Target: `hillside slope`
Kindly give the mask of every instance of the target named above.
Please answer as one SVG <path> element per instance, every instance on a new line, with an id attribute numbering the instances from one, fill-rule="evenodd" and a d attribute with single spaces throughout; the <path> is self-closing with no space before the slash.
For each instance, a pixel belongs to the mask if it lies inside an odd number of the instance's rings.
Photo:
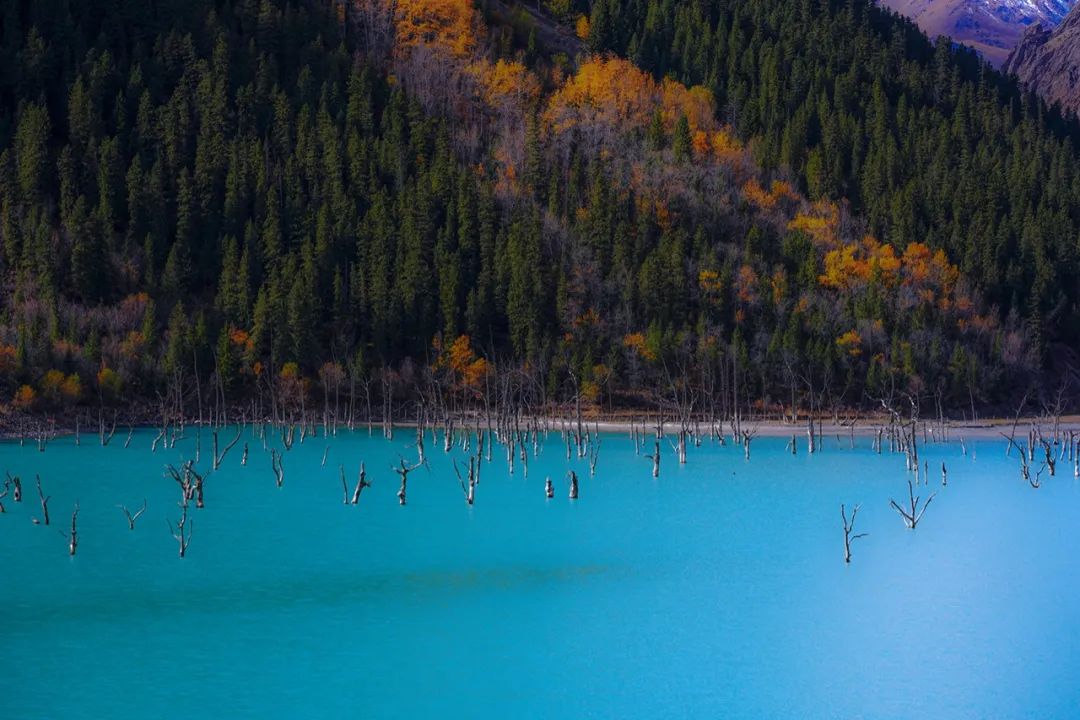
<path id="1" fill-rule="evenodd" d="M 1038 24 L 1049 28 L 1061 22 L 1076 0 L 880 0 L 881 4 L 913 20 L 931 37 L 942 35 L 973 47 L 995 66 L 1000 66 L 1028 29 Z"/>
<path id="2" fill-rule="evenodd" d="M 1077 335 L 1076 160 L 1066 140 L 1077 129 L 1017 100 L 1017 93 L 966 53 L 938 46 L 863 0 L 855 2 L 608 0 L 590 7 L 580 31 L 594 55 L 545 51 L 543 38 L 576 50 L 566 33 L 539 32 L 532 14 L 513 4 L 476 6 L 469 0 L 182 2 L 116 5 L 110 0 L 14 5 L 0 39 L 0 214 L 0 384 L 8 409 L 55 414 L 138 406 L 166 415 L 231 404 L 293 418 L 319 407 L 324 417 L 381 407 L 416 413 L 418 401 L 460 409 L 500 401 L 537 409 L 573 399 L 601 408 L 692 402 L 698 408 L 867 407 L 900 393 L 948 408 L 1006 404 L 1030 386 L 1047 389 L 1061 373 L 1043 363 Z"/>
<path id="3" fill-rule="evenodd" d="M 1003 67 L 1003 71 L 1017 76 L 1027 86 L 1051 103 L 1058 103 L 1065 109 L 1074 113 L 1080 112 L 1080 6 L 1076 6 L 1060 25 L 1052 30 L 1039 26 L 1029 29 L 1020 43 L 1008 57 Z"/>

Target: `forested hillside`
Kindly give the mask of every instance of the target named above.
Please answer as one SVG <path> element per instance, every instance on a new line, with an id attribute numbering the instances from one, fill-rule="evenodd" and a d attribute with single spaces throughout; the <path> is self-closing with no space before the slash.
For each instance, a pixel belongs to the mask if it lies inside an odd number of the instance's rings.
<path id="1" fill-rule="evenodd" d="M 1076 149 L 1079 127 L 1050 113 L 1034 96 L 1021 94 L 1012 83 L 980 62 L 973 52 L 950 47 L 943 39 L 932 45 L 915 26 L 865 2 L 742 0 L 597 0 L 590 4 L 593 46 L 626 54 L 658 76 L 668 75 L 688 83 L 704 83 L 742 136 L 754 138 L 756 158 L 767 167 L 786 169 L 812 198 L 846 199 L 869 223 L 869 231 L 900 248 L 916 241 L 942 248 L 1004 314 L 1015 313 L 1029 326 L 1036 350 L 1045 361 L 1066 350 L 1049 346 L 1060 341 L 1074 348 L 1080 340 L 1080 185 Z"/>
<path id="2" fill-rule="evenodd" d="M 5 3 L 0 23 L 0 269 L 5 288 L 0 309 L 0 389 L 11 411 L 62 412 L 80 406 L 197 408 L 211 401 L 303 408 L 423 400 L 459 406 L 509 392 L 531 407 L 575 399 L 603 408 L 664 401 L 708 413 L 755 407 L 874 407 L 900 393 L 964 413 L 1012 401 L 1030 386 L 1055 391 L 1077 339 L 1079 181 L 1072 141 L 1077 131 L 965 54 L 929 44 L 915 29 L 859 0 L 547 3 L 572 32 L 557 33 L 519 6 L 461 0 L 158 0 L 50 0 Z"/>

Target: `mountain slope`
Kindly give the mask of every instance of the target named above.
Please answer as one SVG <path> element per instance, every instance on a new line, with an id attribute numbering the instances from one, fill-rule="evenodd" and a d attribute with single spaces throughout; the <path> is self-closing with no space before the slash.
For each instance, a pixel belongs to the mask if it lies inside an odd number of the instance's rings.
<path id="1" fill-rule="evenodd" d="M 1060 103 L 1062 107 L 1075 113 L 1080 111 L 1080 6 L 1076 6 L 1058 27 L 1052 30 L 1039 26 L 1029 29 L 1020 43 L 1009 56 L 1003 67 L 1004 72 L 1014 74 L 1029 88 L 1038 93 L 1050 103 Z"/>
<path id="2" fill-rule="evenodd" d="M 942 35 L 973 47 L 994 65 L 999 66 L 1023 36 L 1028 28 L 1038 24 L 1051 27 L 1062 21 L 1071 7 L 1075 4 L 1075 0 L 880 0 L 881 4 L 912 19 L 931 37 Z"/>

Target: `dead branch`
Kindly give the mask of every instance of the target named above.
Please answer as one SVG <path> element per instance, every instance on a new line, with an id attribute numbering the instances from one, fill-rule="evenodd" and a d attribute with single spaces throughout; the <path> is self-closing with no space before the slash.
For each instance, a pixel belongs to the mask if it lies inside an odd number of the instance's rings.
<path id="1" fill-rule="evenodd" d="M 147 502 L 144 498 L 142 508 L 133 514 L 123 505 L 117 505 L 123 512 L 127 520 L 129 526 L 129 530 L 135 530 L 135 523 L 142 514 L 146 511 Z"/>
<path id="2" fill-rule="evenodd" d="M 921 519 L 925 511 L 936 495 L 936 493 L 931 494 L 929 498 L 919 508 L 920 498 L 914 495 L 912 482 L 909 478 L 908 482 L 909 490 L 909 504 L 907 508 L 902 507 L 894 500 L 890 499 L 890 504 L 901 516 L 906 526 L 910 529 L 915 529 L 918 523 Z"/>

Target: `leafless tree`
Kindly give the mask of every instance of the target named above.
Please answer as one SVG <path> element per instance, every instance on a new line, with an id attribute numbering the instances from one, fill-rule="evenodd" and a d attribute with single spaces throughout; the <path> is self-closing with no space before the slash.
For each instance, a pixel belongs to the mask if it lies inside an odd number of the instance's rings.
<path id="1" fill-rule="evenodd" d="M 570 479 L 569 496 L 570 500 L 577 500 L 579 491 L 578 482 L 578 476 L 572 469 L 568 474 Z"/>
<path id="2" fill-rule="evenodd" d="M 237 444 L 241 437 L 243 430 L 243 426 L 238 426 L 235 437 L 219 452 L 219 433 L 217 429 L 212 431 L 212 447 L 213 459 L 212 468 L 215 470 L 219 469 L 227 453 Z"/>
<path id="3" fill-rule="evenodd" d="M 910 529 L 915 529 L 918 523 L 921 519 L 925 511 L 936 495 L 936 493 L 931 494 L 922 505 L 920 509 L 920 498 L 913 495 L 913 485 L 911 479 L 908 480 L 909 492 L 909 502 L 906 507 L 902 507 L 894 500 L 890 499 L 890 504 L 901 516 L 906 526 Z"/>
<path id="4" fill-rule="evenodd" d="M 48 509 L 48 503 L 52 496 L 45 496 L 42 490 L 40 476 L 36 476 L 36 485 L 39 496 L 40 503 L 43 515 L 43 524 L 47 526 L 50 524 L 50 519 Z"/>
<path id="5" fill-rule="evenodd" d="M 550 476 L 547 476 L 545 484 L 545 494 L 548 499 L 554 498 L 554 487 Z"/>
<path id="6" fill-rule="evenodd" d="M 77 520 L 79 512 L 79 503 L 76 501 L 71 517 L 71 524 L 70 533 L 62 533 L 68 538 L 69 544 L 69 555 L 73 557 L 76 553 L 78 543 Z"/>
<path id="7" fill-rule="evenodd" d="M 407 498 L 407 478 L 409 473 L 418 468 L 421 464 L 420 462 L 410 465 L 406 464 L 403 458 L 399 458 L 399 466 L 390 466 L 401 478 L 401 484 L 397 496 L 399 500 L 399 505 L 406 506 Z"/>
<path id="8" fill-rule="evenodd" d="M 650 455 L 646 455 L 645 458 L 651 460 L 653 464 L 652 471 L 652 477 L 658 478 L 660 470 L 660 440 L 655 440 L 654 452 Z"/>
<path id="9" fill-rule="evenodd" d="M 271 450 L 271 457 L 272 469 L 275 475 L 277 487 L 281 488 L 283 485 L 284 474 L 282 453 L 275 448 Z"/>
<path id="10" fill-rule="evenodd" d="M 185 501 L 178 504 L 182 511 L 181 518 L 174 523 L 167 520 L 167 524 L 174 539 L 178 542 L 179 554 L 179 558 L 184 558 L 189 545 L 193 528 L 193 521 L 188 519 L 188 505 Z"/>
<path id="11" fill-rule="evenodd" d="M 0 492 L 0 513 L 6 512 L 6 510 L 3 503 L 3 499 L 9 494 L 11 484 L 9 479 L 5 479 L 2 492 Z"/>
<path id="12" fill-rule="evenodd" d="M 7 481 L 11 483 L 13 490 L 13 501 L 20 504 L 22 500 L 22 491 L 21 480 L 19 476 L 14 476 L 7 472 L 6 475 Z"/>
<path id="13" fill-rule="evenodd" d="M 358 479 L 353 492 L 351 502 L 354 505 L 358 504 L 363 489 L 372 486 L 370 482 L 366 480 L 366 468 L 364 463 L 362 462 L 358 477 Z"/>
<path id="14" fill-rule="evenodd" d="M 129 526 L 129 530 L 134 530 L 136 522 L 141 515 L 145 513 L 147 506 L 146 500 L 144 499 L 142 507 L 133 514 L 123 505 L 117 505 L 117 507 L 121 509 L 127 520 Z"/>
<path id="15" fill-rule="evenodd" d="M 844 535 L 845 563 L 851 563 L 851 544 L 855 541 L 868 535 L 868 533 L 861 533 L 852 535 L 855 525 L 856 517 L 861 505 L 854 506 L 852 512 L 850 520 L 847 518 L 845 506 L 842 502 L 841 507 Z"/>
<path id="16" fill-rule="evenodd" d="M 110 443 L 115 433 L 117 422 L 117 412 L 114 410 L 111 426 L 107 431 L 104 415 L 104 409 L 99 410 L 99 438 L 101 446 L 105 447 Z"/>
<path id="17" fill-rule="evenodd" d="M 462 476 L 456 458 L 453 463 L 454 469 L 462 488 L 467 504 L 471 506 L 474 504 L 476 483 L 475 474 L 475 468 L 476 458 L 470 455 L 469 461 L 468 478 L 467 482 Z"/>

